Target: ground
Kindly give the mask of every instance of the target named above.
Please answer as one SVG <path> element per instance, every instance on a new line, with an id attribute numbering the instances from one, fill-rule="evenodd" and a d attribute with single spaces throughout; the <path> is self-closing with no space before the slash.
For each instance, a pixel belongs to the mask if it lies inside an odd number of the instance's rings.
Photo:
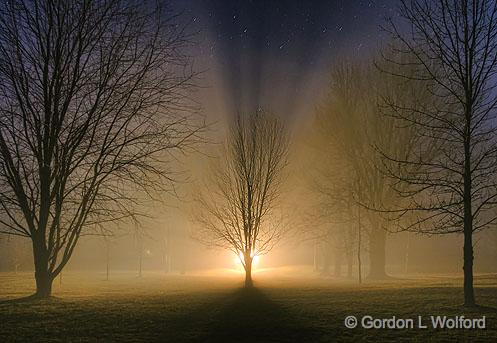
<path id="1" fill-rule="evenodd" d="M 311 275 L 298 279 L 288 274 L 255 274 L 255 288 L 247 290 L 242 287 L 241 275 L 167 275 L 149 272 L 139 279 L 132 273 L 116 273 L 110 281 L 105 281 L 104 275 L 95 273 L 68 272 L 63 275 L 62 284 L 57 279 L 54 284 L 54 298 L 42 301 L 22 299 L 34 291 L 32 274 L 0 274 L 0 342 L 59 342 L 105 342 L 109 341 L 130 342 L 292 342 L 379 341 L 384 342 L 415 341 L 497 341 L 497 277 L 493 275 L 479 275 L 476 280 L 477 301 L 488 307 L 472 310 L 462 309 L 462 279 L 453 276 L 415 277 L 377 282 L 368 282 L 360 287 L 352 281 L 319 278 Z M 451 316 L 464 315 L 468 318 L 486 317 L 487 328 L 483 330 L 413 329 L 409 330 L 345 328 L 343 319 L 350 314 L 359 317 L 370 315 L 376 318 L 413 318 L 418 316 L 443 315 Z"/>

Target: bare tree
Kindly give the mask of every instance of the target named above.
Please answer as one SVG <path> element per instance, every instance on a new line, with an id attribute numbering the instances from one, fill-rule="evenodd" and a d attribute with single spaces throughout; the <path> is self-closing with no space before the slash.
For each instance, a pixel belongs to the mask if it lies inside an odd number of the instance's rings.
<path id="1" fill-rule="evenodd" d="M 361 242 L 366 237 L 369 245 L 369 278 L 378 279 L 386 277 L 385 264 L 385 250 L 389 223 L 380 212 L 373 210 L 381 204 L 386 205 L 398 201 L 397 195 L 390 187 L 391 180 L 377 167 L 381 162 L 381 156 L 375 149 L 382 149 L 395 155 L 404 153 L 412 148 L 414 142 L 411 130 L 407 128 L 401 129 L 395 126 L 395 120 L 383 116 L 381 98 L 388 90 L 393 98 L 404 98 L 414 90 L 397 82 L 389 75 L 383 75 L 371 65 L 363 63 L 347 63 L 336 64 L 331 73 L 332 82 L 328 98 L 318 111 L 317 118 L 322 147 L 322 160 L 329 159 L 328 166 L 320 162 L 329 171 L 317 180 L 321 183 L 316 189 L 327 196 L 327 202 L 332 206 L 344 208 L 349 207 L 351 225 L 357 226 L 359 212 L 356 207 L 361 206 L 366 209 L 362 212 L 361 231 L 367 235 L 361 235 Z"/>
<path id="2" fill-rule="evenodd" d="M 245 286 L 252 286 L 252 264 L 254 256 L 268 253 L 278 241 L 285 228 L 277 216 L 277 203 L 281 188 L 281 175 L 287 160 L 288 140 L 283 126 L 277 118 L 261 110 L 246 116 L 238 116 L 232 125 L 224 147 L 224 152 L 219 160 L 219 165 L 212 174 L 212 181 L 207 184 L 205 190 L 198 199 L 199 208 L 194 217 L 199 224 L 194 236 L 206 244 L 231 250 L 239 257 L 246 273 Z"/>
<path id="3" fill-rule="evenodd" d="M 331 89 L 326 101 L 319 109 L 317 116 L 317 124 L 321 147 L 320 152 L 322 162 L 318 164 L 318 168 L 324 168 L 321 176 L 316 178 L 318 185 L 314 188 L 317 192 L 324 196 L 323 203 L 334 210 L 330 211 L 330 216 L 336 217 L 340 213 L 348 213 L 348 218 L 345 222 L 349 230 L 353 230 L 356 220 L 357 208 L 361 203 L 374 202 L 382 198 L 382 192 L 376 189 L 382 189 L 385 178 L 374 169 L 374 154 L 372 150 L 372 140 L 376 138 L 383 128 L 376 124 L 377 119 L 374 112 L 375 104 L 372 96 L 368 96 L 372 90 L 368 87 L 371 80 L 371 70 L 360 64 L 341 63 L 334 66 L 331 75 Z M 370 278 L 383 278 L 385 274 L 385 250 L 386 232 L 382 227 L 381 218 L 373 213 L 368 213 L 369 224 L 368 229 L 370 261 Z M 359 184 L 364 185 L 359 193 Z M 380 127 L 380 132 L 374 131 Z"/>
<path id="4" fill-rule="evenodd" d="M 431 234 L 462 232 L 464 236 L 464 305 L 475 306 L 473 283 L 473 233 L 494 224 L 497 219 L 494 208 L 497 197 L 497 157 L 496 114 L 497 96 L 495 91 L 497 67 L 497 5 L 496 1 L 476 0 L 436 1 L 414 0 L 401 2 L 400 8 L 400 18 L 407 27 L 400 29 L 399 24 L 390 20 L 387 28 L 395 40 L 394 51 L 387 60 L 393 67 L 395 74 L 411 82 L 424 82 L 426 87 L 437 101 L 420 103 L 416 106 L 408 106 L 386 97 L 392 116 L 399 120 L 399 126 L 412 126 L 418 137 L 418 145 L 410 154 L 402 157 L 384 153 L 388 172 L 395 182 L 398 193 L 408 201 L 407 205 L 396 206 L 396 212 L 402 214 L 409 213 L 412 218 L 403 228 Z M 405 54 L 411 56 L 406 64 Z M 404 73 L 414 69 L 415 73 Z"/>
<path id="5" fill-rule="evenodd" d="M 163 190 L 174 182 L 169 155 L 186 148 L 195 141 L 198 128 L 192 120 L 188 96 L 195 74 L 191 69 L 189 58 L 182 52 L 190 40 L 185 28 L 177 23 L 176 16 L 138 1 L 108 0 L 99 1 L 13 0 L 3 4 L 0 10 L 0 166 L 0 232 L 27 237 L 32 241 L 38 297 L 50 297 L 52 282 L 68 262 L 81 236 L 98 232 L 97 226 L 136 216 L 140 196 Z"/>

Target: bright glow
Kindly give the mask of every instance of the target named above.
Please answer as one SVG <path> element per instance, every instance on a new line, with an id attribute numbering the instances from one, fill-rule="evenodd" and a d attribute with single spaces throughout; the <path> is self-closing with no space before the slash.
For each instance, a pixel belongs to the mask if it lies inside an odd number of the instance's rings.
<path id="1" fill-rule="evenodd" d="M 240 252 L 238 256 L 235 255 L 234 260 L 235 266 L 240 267 L 238 266 L 242 266 L 243 254 Z"/>
<path id="2" fill-rule="evenodd" d="M 240 272 L 244 271 L 242 260 L 243 262 L 244 258 L 244 257 L 242 252 L 241 251 L 237 257 L 235 254 L 234 261 L 235 269 L 239 270 Z M 259 255 L 255 255 L 254 257 L 253 255 L 252 266 L 252 271 L 254 272 L 256 269 L 258 265 L 260 260 L 260 256 Z"/>
<path id="3" fill-rule="evenodd" d="M 260 257 L 261 256 L 257 255 L 253 257 L 253 261 L 252 263 L 253 267 L 256 267 L 259 263 Z"/>

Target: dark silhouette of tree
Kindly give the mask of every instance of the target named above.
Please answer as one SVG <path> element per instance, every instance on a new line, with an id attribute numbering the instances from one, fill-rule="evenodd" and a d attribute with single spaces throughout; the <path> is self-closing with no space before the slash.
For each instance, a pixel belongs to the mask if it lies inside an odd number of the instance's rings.
<path id="1" fill-rule="evenodd" d="M 418 136 L 416 148 L 404 157 L 384 153 L 386 169 L 393 180 L 397 191 L 406 201 L 395 207 L 398 214 L 412 217 L 403 229 L 432 234 L 460 232 L 464 234 L 464 305 L 475 306 L 473 283 L 473 233 L 495 224 L 497 219 L 494 208 L 497 197 L 497 167 L 496 114 L 497 97 L 496 93 L 497 53 L 497 2 L 481 0 L 433 1 L 415 0 L 402 1 L 400 8 L 400 22 L 389 21 L 387 29 L 394 39 L 393 51 L 386 59 L 392 67 L 391 73 L 403 78 L 407 82 L 422 82 L 437 101 L 420 102 L 415 106 L 406 105 L 386 97 L 390 115 L 398 120 L 398 126 L 412 127 Z"/>
<path id="2" fill-rule="evenodd" d="M 252 264 L 254 256 L 268 253 L 278 241 L 286 228 L 277 216 L 277 209 L 281 186 L 281 174 L 287 162 L 288 139 L 284 127 L 277 118 L 266 112 L 259 110 L 246 116 L 239 115 L 231 126 L 223 151 L 205 189 L 197 199 L 198 208 L 194 216 L 199 228 L 194 233 L 195 238 L 208 245 L 229 249 L 239 257 L 246 273 L 245 286 L 252 286 Z"/>
<path id="3" fill-rule="evenodd" d="M 190 40 L 185 28 L 177 23 L 176 16 L 144 3 L 118 0 L 88 1 L 14 0 L 3 3 L 0 12 L 0 176 L 0 233 L 30 237 L 32 242 L 36 283 L 36 297 L 50 297 L 52 282 L 68 262 L 81 236 L 96 233 L 110 222 L 134 218 L 139 214 L 136 209 L 142 196 L 168 189 L 174 180 L 171 168 L 167 163 L 171 154 L 183 150 L 195 141 L 199 128 L 193 121 L 188 92 L 194 85 L 195 73 L 191 70 L 189 58 L 182 52 Z"/>

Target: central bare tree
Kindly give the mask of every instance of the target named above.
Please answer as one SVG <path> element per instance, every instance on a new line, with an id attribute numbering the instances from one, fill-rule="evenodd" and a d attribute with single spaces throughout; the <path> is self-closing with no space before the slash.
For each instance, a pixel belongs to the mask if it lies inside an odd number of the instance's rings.
<path id="1" fill-rule="evenodd" d="M 0 233 L 30 237 L 33 249 L 37 297 L 47 297 L 51 295 L 52 282 L 68 262 L 82 234 L 99 232 L 97 226 L 135 216 L 138 196 L 156 190 L 163 190 L 172 181 L 168 155 L 184 148 L 194 141 L 198 129 L 190 119 L 187 97 L 194 75 L 189 66 L 189 58 L 181 52 L 188 42 L 184 27 L 176 23 L 175 16 L 143 3 L 123 0 L 82 1 L 40 0 L 12 0 L 3 4 L 0 10 L 0 195 Z"/>
<path id="2" fill-rule="evenodd" d="M 281 190 L 281 174 L 287 162 L 288 140 L 284 127 L 277 118 L 261 110 L 246 116 L 238 116 L 230 129 L 219 164 L 212 174 L 212 182 L 207 183 L 205 191 L 198 198 L 199 208 L 194 215 L 199 227 L 194 236 L 208 245 L 226 248 L 234 252 L 240 259 L 246 273 L 245 286 L 252 286 L 252 263 L 255 256 L 267 253 L 278 241 L 285 228 L 275 217 L 278 198 Z"/>

